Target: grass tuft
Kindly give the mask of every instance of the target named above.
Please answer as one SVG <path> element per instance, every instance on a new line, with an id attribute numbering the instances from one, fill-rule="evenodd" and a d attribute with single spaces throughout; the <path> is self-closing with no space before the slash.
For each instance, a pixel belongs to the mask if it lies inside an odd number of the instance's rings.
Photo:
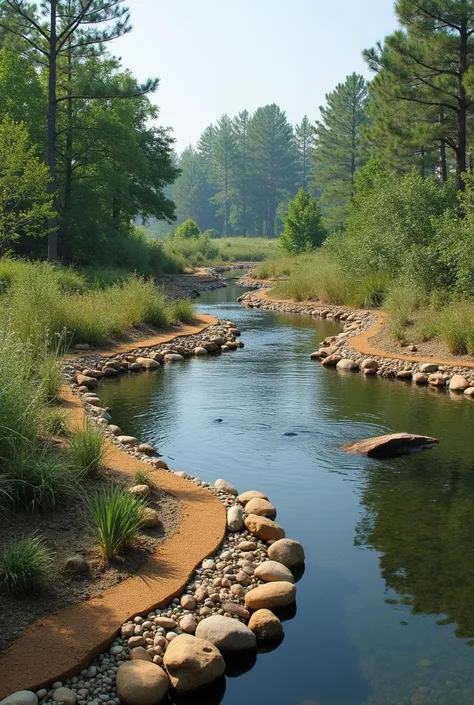
<path id="1" fill-rule="evenodd" d="M 37 535 L 13 540 L 3 549 L 0 555 L 0 586 L 7 591 L 19 595 L 29 592 L 37 591 L 46 586 L 51 578 L 53 563 L 53 558 L 43 539 Z"/>
<path id="2" fill-rule="evenodd" d="M 93 426 L 88 426 L 85 428 L 74 432 L 68 440 L 67 454 L 69 463 L 75 475 L 77 473 L 79 477 L 90 477 L 98 474 L 103 465 L 106 452 L 105 440 L 103 434 Z"/>
<path id="3" fill-rule="evenodd" d="M 108 560 L 116 556 L 122 550 L 132 544 L 138 532 L 143 527 L 143 509 L 146 505 L 144 501 L 133 497 L 127 492 L 116 486 L 111 486 L 98 492 L 86 501 L 94 523 L 94 528 L 102 556 Z"/>
<path id="4" fill-rule="evenodd" d="M 151 486 L 152 484 L 149 471 L 145 470 L 140 470 L 135 473 L 134 480 L 136 485 L 146 485 Z"/>

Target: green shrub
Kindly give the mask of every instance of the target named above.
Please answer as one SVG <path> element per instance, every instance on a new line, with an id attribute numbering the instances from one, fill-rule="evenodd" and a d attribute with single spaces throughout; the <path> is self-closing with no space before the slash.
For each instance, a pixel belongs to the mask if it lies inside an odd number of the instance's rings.
<path id="1" fill-rule="evenodd" d="M 199 228 L 196 222 L 191 218 L 189 218 L 183 222 L 176 228 L 175 235 L 176 238 L 195 239 L 199 237 L 201 233 Z"/>
<path id="2" fill-rule="evenodd" d="M 31 511 L 36 511 L 54 507 L 59 501 L 70 493 L 75 486 L 75 482 L 67 466 L 61 458 L 52 456 L 47 453 L 45 448 L 31 446 L 29 454 L 24 448 L 16 455 L 12 453 L 9 463 L 4 473 L 5 478 L 9 485 L 12 498 L 12 502 L 15 507 L 21 507 Z"/>
<path id="3" fill-rule="evenodd" d="M 143 527 L 143 520 L 142 515 L 145 502 L 135 498 L 129 493 L 116 486 L 111 486 L 98 492 L 86 501 L 94 523 L 94 528 L 101 552 L 105 559 L 113 558 L 123 549 L 132 544 L 138 532 Z"/>
<path id="4" fill-rule="evenodd" d="M 68 417 L 66 412 L 61 408 L 53 406 L 48 406 L 40 413 L 39 428 L 39 434 L 44 437 L 57 436 L 65 435 L 69 430 Z"/>
<path id="5" fill-rule="evenodd" d="M 103 465 L 106 452 L 106 448 L 104 436 L 99 430 L 92 426 L 86 426 L 85 428 L 74 432 L 68 440 L 68 461 L 75 474 L 77 473 L 80 477 L 85 476 L 94 476 L 99 472 Z"/>
<path id="6" fill-rule="evenodd" d="M 445 308 L 436 314 L 439 322 L 439 335 L 448 346 L 451 353 L 456 354 L 465 354 L 474 355 L 474 302 L 458 302 Z"/>
<path id="7" fill-rule="evenodd" d="M 151 486 L 152 483 L 151 480 L 149 471 L 145 470 L 140 470 L 135 473 L 134 479 L 136 485 L 147 485 Z"/>
<path id="8" fill-rule="evenodd" d="M 325 236 L 325 232 L 319 201 L 308 192 L 300 189 L 295 197 L 288 205 L 288 211 L 284 219 L 284 223 L 283 230 L 280 237 L 280 243 L 283 250 L 290 254 L 297 254 L 312 250 L 322 244 Z"/>
<path id="9" fill-rule="evenodd" d="M 62 381 L 61 371 L 57 361 L 51 354 L 46 355 L 39 368 L 39 377 L 41 381 L 44 395 L 48 401 L 54 401 L 59 397 Z"/>
<path id="10" fill-rule="evenodd" d="M 0 586 L 9 592 L 19 594 L 36 591 L 46 586 L 51 581 L 53 565 L 53 558 L 43 539 L 39 536 L 34 536 L 12 540 L 2 551 L 0 555 Z"/>
<path id="11" fill-rule="evenodd" d="M 170 303 L 170 316 L 172 321 L 174 322 L 191 323 L 194 318 L 194 309 L 193 305 L 191 301 L 187 299 L 181 299 Z"/>

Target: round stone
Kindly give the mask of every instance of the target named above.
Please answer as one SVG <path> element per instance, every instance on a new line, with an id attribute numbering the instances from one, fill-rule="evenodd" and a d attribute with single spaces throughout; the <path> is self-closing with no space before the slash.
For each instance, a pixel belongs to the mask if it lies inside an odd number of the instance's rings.
<path id="1" fill-rule="evenodd" d="M 26 690 L 22 690 L 14 693 L 8 696 L 0 701 L 2 705 L 38 705 L 38 697 L 33 692 Z"/>
<path id="2" fill-rule="evenodd" d="M 294 578 L 289 568 L 277 561 L 269 560 L 271 561 L 265 561 L 256 567 L 254 573 L 255 577 L 265 582 L 271 582 L 286 581 L 292 583 L 294 582 Z"/>
<path id="3" fill-rule="evenodd" d="M 241 494 L 237 496 L 237 500 L 242 506 L 246 506 L 249 501 L 253 499 L 263 499 L 268 501 L 268 497 L 263 493 L 259 491 L 255 490 L 251 490 Z"/>
<path id="4" fill-rule="evenodd" d="M 286 582 L 270 582 L 255 588 L 246 593 L 245 598 L 245 603 L 246 607 L 252 610 L 265 609 L 269 609 L 286 606 L 291 604 L 295 601 L 296 595 L 296 588 L 292 583 Z"/>
<path id="5" fill-rule="evenodd" d="M 225 663 L 223 658 L 216 646 L 206 640 L 188 635 L 178 635 L 169 646 L 164 656 L 163 663 L 173 687 L 178 693 L 185 693 L 209 684 L 223 676 L 225 669 Z"/>
<path id="6" fill-rule="evenodd" d="M 124 662 L 118 669 L 116 679 L 116 691 L 119 698 L 129 705 L 154 705 L 160 701 L 166 694 L 168 690 L 168 679 L 166 674 L 162 668 L 156 664 L 140 660 Z"/>
<path id="7" fill-rule="evenodd" d="M 258 639 L 279 639 L 283 634 L 283 627 L 280 621 L 273 612 L 267 609 L 260 609 L 252 614 L 248 626 L 254 633 Z"/>
<path id="8" fill-rule="evenodd" d="M 230 619 L 220 615 L 214 615 L 202 620 L 198 625 L 196 631 L 196 637 L 204 639 L 211 642 L 222 652 L 236 652 L 250 650 L 256 648 L 256 641 L 255 636 L 248 627 L 238 620 Z"/>
<path id="9" fill-rule="evenodd" d="M 304 550 L 301 544 L 293 539 L 283 538 L 272 544 L 268 549 L 268 555 L 271 560 L 278 562 L 290 569 L 304 562 L 305 558 Z"/>
<path id="10" fill-rule="evenodd" d="M 265 517 L 269 519 L 275 519 L 277 512 L 276 508 L 269 502 L 263 499 L 259 498 L 254 498 L 247 503 L 245 507 L 245 512 L 247 515 L 252 514 Z"/>
<path id="11" fill-rule="evenodd" d="M 264 541 L 272 540 L 273 539 L 277 540 L 285 537 L 285 533 L 282 527 L 271 520 L 254 514 L 251 514 L 245 517 L 245 526 L 251 533 Z"/>
<path id="12" fill-rule="evenodd" d="M 54 691 L 52 698 L 54 702 L 61 702 L 65 705 L 76 705 L 77 696 L 76 692 L 66 687 L 60 687 Z"/>

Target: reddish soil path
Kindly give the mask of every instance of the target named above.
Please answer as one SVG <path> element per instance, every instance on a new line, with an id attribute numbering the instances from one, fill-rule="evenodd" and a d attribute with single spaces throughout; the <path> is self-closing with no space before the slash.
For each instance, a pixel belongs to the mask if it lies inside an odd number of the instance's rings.
<path id="1" fill-rule="evenodd" d="M 180 502 L 181 515 L 177 530 L 170 538 L 160 545 L 153 556 L 136 575 L 89 600 L 41 618 L 28 628 L 0 657 L 0 700 L 9 694 L 22 689 L 36 689 L 49 683 L 69 677 L 88 664 L 93 657 L 104 650 L 118 632 L 122 623 L 135 614 L 144 614 L 157 607 L 163 606 L 182 592 L 198 564 L 206 557 L 214 553 L 224 538 L 226 526 L 226 514 L 224 506 L 217 497 L 172 473 L 157 469 L 135 458 L 108 441 L 108 450 L 105 465 L 111 469 L 133 475 L 140 469 L 150 470 L 151 478 L 161 489 L 175 496 Z M 70 414 L 71 424 L 82 428 L 85 422 L 85 413 L 81 402 L 66 385 L 61 395 Z M 216 321 L 211 317 L 201 316 L 200 329 L 195 326 L 188 326 L 180 330 L 180 336 L 198 332 Z M 133 348 L 167 342 L 171 339 L 169 334 L 133 343 Z"/>

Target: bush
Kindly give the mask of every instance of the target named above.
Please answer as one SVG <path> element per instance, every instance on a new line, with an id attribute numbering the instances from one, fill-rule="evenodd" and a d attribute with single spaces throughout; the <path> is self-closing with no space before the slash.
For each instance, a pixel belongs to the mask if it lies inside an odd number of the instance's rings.
<path id="1" fill-rule="evenodd" d="M 194 309 L 193 305 L 191 301 L 186 299 L 181 299 L 174 302 L 170 303 L 170 312 L 171 320 L 175 322 L 191 323 L 194 318 Z"/>
<path id="2" fill-rule="evenodd" d="M 135 473 L 134 479 L 136 485 L 147 485 L 151 486 L 152 484 L 149 471 L 145 470 L 140 470 Z"/>
<path id="3" fill-rule="evenodd" d="M 301 188 L 294 199 L 289 203 L 287 215 L 285 216 L 283 229 L 280 239 L 281 246 L 283 250 L 290 254 L 298 254 L 314 249 L 322 244 L 325 234 L 322 216 L 318 200 Z"/>
<path id="4" fill-rule="evenodd" d="M 52 406 L 48 406 L 40 413 L 39 430 L 39 434 L 44 437 L 65 435 L 69 430 L 68 417 L 66 412 L 61 408 Z"/>
<path id="5" fill-rule="evenodd" d="M 175 235 L 176 238 L 194 239 L 198 238 L 201 233 L 198 225 L 192 218 L 188 218 L 176 228 Z"/>
<path id="6" fill-rule="evenodd" d="M 71 468 L 81 476 L 94 476 L 99 472 L 103 464 L 106 452 L 105 440 L 103 435 L 99 430 L 92 426 L 87 427 L 72 434 L 68 441 L 68 458 Z"/>
<path id="7" fill-rule="evenodd" d="M 47 585 L 51 578 L 53 563 L 53 558 L 43 539 L 37 535 L 20 539 L 12 540 L 3 550 L 0 555 L 0 586 L 11 593 L 20 594 L 39 590 Z"/>
<path id="8" fill-rule="evenodd" d="M 99 491 L 92 497 L 87 500 L 88 506 L 94 522 L 94 528 L 102 555 L 107 560 L 114 557 L 122 550 L 132 544 L 138 532 L 143 527 L 143 510 L 145 502 L 135 498 L 129 493 L 116 486 L 112 486 Z"/>
<path id="9" fill-rule="evenodd" d="M 166 255 L 180 263 L 182 267 L 197 266 L 212 262 L 216 259 L 219 253 L 219 249 L 215 243 L 208 235 L 203 234 L 193 237 L 180 237 L 176 235 L 167 236 L 164 240 L 163 248 Z"/>
<path id="10" fill-rule="evenodd" d="M 71 475 L 67 466 L 60 458 L 49 455 L 44 448 L 31 446 L 29 454 L 23 447 L 17 455 L 13 454 L 4 473 L 5 479 L 8 484 L 12 502 L 15 507 L 21 507 L 31 511 L 41 510 L 54 507 L 58 501 L 72 491 L 75 485 L 75 481 Z"/>

